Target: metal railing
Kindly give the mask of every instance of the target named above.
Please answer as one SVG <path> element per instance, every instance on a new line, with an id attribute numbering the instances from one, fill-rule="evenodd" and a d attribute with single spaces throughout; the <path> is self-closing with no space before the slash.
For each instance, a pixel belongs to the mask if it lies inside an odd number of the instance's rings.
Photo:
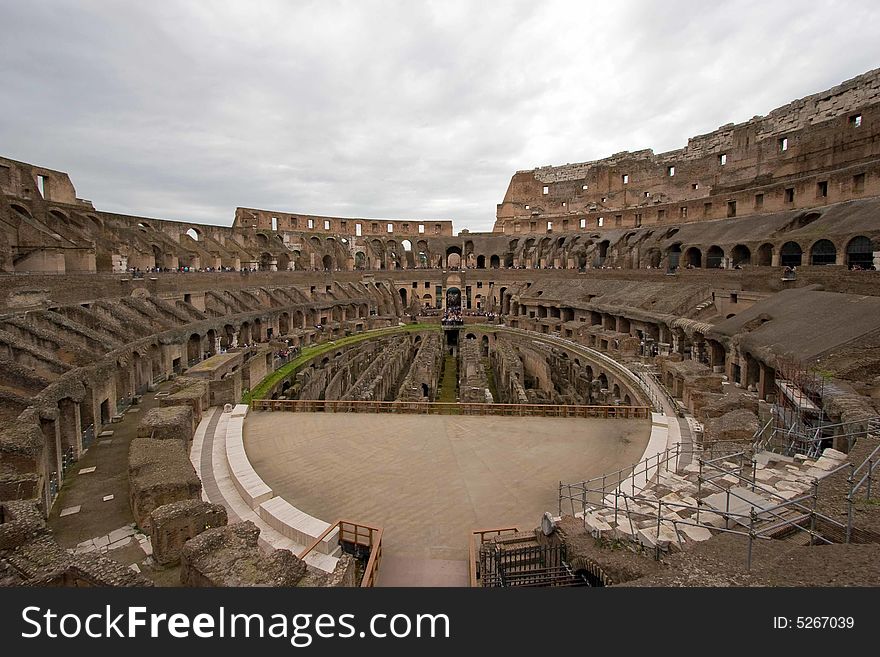
<path id="1" fill-rule="evenodd" d="M 363 573 L 359 586 L 364 588 L 376 586 L 380 566 L 382 558 L 382 544 L 383 528 L 372 526 L 357 522 L 340 519 L 331 525 L 308 547 L 297 556 L 303 561 L 313 551 L 334 531 L 338 530 L 338 543 L 343 552 L 351 554 L 363 562 Z"/>
<path id="2" fill-rule="evenodd" d="M 846 451 L 851 450 L 857 439 L 872 436 L 880 436 L 880 416 L 862 420 L 831 424 L 825 424 L 805 430 L 797 425 L 785 426 L 778 425 L 779 417 L 774 415 L 753 437 L 753 445 L 756 452 L 765 449 L 788 455 L 801 454 L 815 459 L 821 454 L 823 442 L 836 439 L 846 441 Z M 768 429 L 768 425 L 778 422 L 772 429 Z"/>
<path id="3" fill-rule="evenodd" d="M 569 502 L 573 516 L 581 515 L 586 526 L 588 513 L 603 510 L 614 512 L 614 525 L 619 528 L 623 522 L 629 529 L 628 534 L 636 540 L 641 530 L 656 529 L 655 558 L 660 559 L 661 528 L 671 526 L 680 548 L 681 538 L 677 528 L 681 526 L 703 527 L 713 532 L 730 533 L 748 537 L 746 566 L 751 567 L 754 540 L 777 538 L 783 532 L 802 532 L 808 534 L 811 543 L 834 543 L 816 530 L 819 520 L 829 527 L 847 531 L 847 543 L 851 532 L 851 522 L 844 524 L 817 511 L 819 481 L 815 479 L 809 493 L 787 499 L 776 490 L 760 483 L 756 477 L 757 461 L 743 452 L 706 459 L 704 453 L 695 456 L 699 467 L 697 478 L 696 504 L 665 501 L 643 493 L 649 482 L 664 470 L 676 470 L 668 465 L 677 461 L 686 450 L 679 445 L 639 463 L 632 470 L 632 478 L 622 476 L 626 469 L 581 482 L 559 485 L 559 511 L 561 515 L 565 499 Z M 725 509 L 710 507 L 703 500 L 703 486 L 725 495 Z M 767 506 L 755 507 L 755 500 L 731 489 L 737 486 L 750 490 L 768 502 Z M 700 522 L 700 514 L 723 518 L 723 525 Z M 638 474 L 646 475 L 646 486 L 637 491 L 633 482 Z M 731 510 L 731 501 L 749 508 L 748 514 Z M 656 524 L 646 526 L 644 522 L 656 520 Z M 715 482 L 725 479 L 727 487 Z M 576 503 L 580 508 L 579 512 L 575 510 Z"/>
<path id="4" fill-rule="evenodd" d="M 488 541 L 487 536 L 492 537 L 515 534 L 520 531 L 518 527 L 499 527 L 501 528 L 482 529 L 472 530 L 471 539 L 469 545 L 469 583 L 471 587 L 477 587 L 482 574 L 480 570 L 480 554 L 482 545 Z"/>
<path id="5" fill-rule="evenodd" d="M 255 411 L 319 412 L 338 413 L 387 413 L 447 415 L 508 416 L 560 417 L 573 418 L 644 419 L 650 417 L 651 407 L 643 406 L 601 406 L 522 404 L 478 403 L 439 402 L 415 401 L 411 402 L 397 401 L 389 402 L 379 401 L 329 400 L 275 400 L 259 399 L 251 401 L 251 408 Z"/>

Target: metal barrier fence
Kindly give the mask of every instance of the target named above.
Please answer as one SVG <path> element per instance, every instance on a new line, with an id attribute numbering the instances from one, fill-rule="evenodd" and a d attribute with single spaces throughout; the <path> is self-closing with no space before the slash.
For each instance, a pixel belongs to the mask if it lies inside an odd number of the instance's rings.
<path id="1" fill-rule="evenodd" d="M 251 405 L 252 410 L 300 412 L 375 413 L 427 414 L 434 415 L 523 416 L 546 417 L 642 419 L 650 418 L 651 408 L 646 406 L 592 406 L 570 405 L 513 404 L 437 402 L 405 402 L 401 401 L 387 402 L 335 400 L 264 400 L 252 400 Z"/>
<path id="2" fill-rule="evenodd" d="M 816 530 L 819 521 L 832 528 L 846 532 L 848 543 L 852 532 L 852 501 L 849 502 L 849 522 L 844 524 L 817 511 L 820 481 L 815 479 L 810 492 L 788 500 L 774 489 L 762 484 L 756 477 L 757 461 L 743 452 L 707 458 L 705 452 L 698 452 L 678 445 L 639 463 L 632 468 L 632 475 L 644 474 L 648 482 L 665 470 L 675 471 L 679 458 L 690 451 L 699 466 L 697 481 L 696 504 L 663 501 L 627 485 L 626 469 L 581 482 L 559 484 L 559 511 L 561 515 L 566 499 L 573 515 L 582 514 L 586 524 L 586 513 L 599 510 L 613 510 L 615 526 L 619 526 L 622 513 L 632 536 L 636 536 L 639 529 L 646 529 L 645 521 L 657 520 L 649 527 L 655 528 L 659 537 L 661 527 L 671 525 L 680 542 L 679 526 L 703 527 L 712 531 L 735 534 L 748 537 L 746 566 L 750 569 L 754 541 L 774 538 L 785 532 L 802 532 L 808 534 L 811 543 L 834 543 Z M 704 486 L 713 492 L 723 492 L 726 502 L 724 510 L 707 506 L 702 500 Z M 754 499 L 732 490 L 737 485 L 764 497 L 771 505 L 756 508 Z M 700 523 L 700 514 L 724 518 L 724 525 Z M 736 506 L 748 506 L 749 513 L 731 510 L 731 501 Z M 726 487 L 715 482 L 724 478 L 732 486 Z M 658 541 L 654 556 L 659 559 L 660 549 Z M 841 469 L 852 466 L 845 464 L 828 475 Z"/>

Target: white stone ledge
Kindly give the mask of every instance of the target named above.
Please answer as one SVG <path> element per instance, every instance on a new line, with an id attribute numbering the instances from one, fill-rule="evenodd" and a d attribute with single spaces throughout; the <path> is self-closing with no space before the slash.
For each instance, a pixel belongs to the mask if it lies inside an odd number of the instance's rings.
<path id="1" fill-rule="evenodd" d="M 229 420 L 226 433 L 225 449 L 227 464 L 234 484 L 239 493 L 252 508 L 256 510 L 262 503 L 272 498 L 274 494 L 272 490 L 253 469 L 245 451 L 243 440 L 243 424 L 244 416 L 235 416 L 234 411 L 232 416 Z"/>
<path id="2" fill-rule="evenodd" d="M 330 527 L 329 523 L 309 515 L 295 507 L 281 497 L 275 497 L 262 503 L 258 510 L 260 517 L 269 525 L 287 537 L 305 545 L 310 545 Z M 338 550 L 338 529 L 332 532 L 321 541 L 315 549 L 325 554 L 332 554 Z"/>

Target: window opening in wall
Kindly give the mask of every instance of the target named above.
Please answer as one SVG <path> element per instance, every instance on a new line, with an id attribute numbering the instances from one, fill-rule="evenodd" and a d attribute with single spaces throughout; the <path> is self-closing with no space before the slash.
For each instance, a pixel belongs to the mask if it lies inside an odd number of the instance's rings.
<path id="1" fill-rule="evenodd" d="M 794 188 L 786 188 L 784 192 L 784 199 L 786 203 L 794 203 L 794 195 L 795 191 Z"/>
<path id="2" fill-rule="evenodd" d="M 388 223 L 387 226 L 387 233 L 393 233 L 394 229 L 394 227 L 392 223 Z"/>
<path id="3" fill-rule="evenodd" d="M 424 234 L 425 230 L 425 228 L 424 224 L 419 224 L 418 227 L 418 233 L 420 234 Z"/>
<path id="4" fill-rule="evenodd" d="M 603 196 L 602 198 L 601 196 L 601 202 L 604 203 L 607 201 L 607 197 Z"/>
<path id="5" fill-rule="evenodd" d="M 727 155 L 728 154 L 724 153 L 719 155 L 719 164 L 723 166 L 724 165 L 726 164 L 727 160 Z"/>
<path id="6" fill-rule="evenodd" d="M 273 231 L 277 231 L 278 229 L 278 218 L 276 217 L 271 217 L 271 230 Z"/>
<path id="7" fill-rule="evenodd" d="M 865 187 L 865 173 L 861 173 L 853 176 L 853 192 L 863 192 Z"/>
<path id="8" fill-rule="evenodd" d="M 547 232 L 552 232 L 553 227 L 553 223 L 551 221 L 547 221 L 546 228 Z"/>
<path id="9" fill-rule="evenodd" d="M 330 221 L 328 220 L 324 220 L 324 230 L 330 231 Z"/>
<path id="10" fill-rule="evenodd" d="M 562 202 L 562 207 L 566 207 L 566 202 Z"/>
<path id="11" fill-rule="evenodd" d="M 362 236 L 362 224 L 360 223 L 356 223 L 355 226 L 355 230 L 356 236 Z"/>
<path id="12" fill-rule="evenodd" d="M 307 221 L 307 225 L 309 229 L 313 229 L 314 227 L 314 220 L 312 219 L 308 219 Z"/>
<path id="13" fill-rule="evenodd" d="M 524 209 L 529 210 L 530 208 L 530 204 L 529 206 L 528 204 L 524 206 Z"/>
<path id="14" fill-rule="evenodd" d="M 642 214 L 636 214 L 635 217 L 635 226 L 639 228 L 642 224 Z"/>
<path id="15" fill-rule="evenodd" d="M 662 209 L 658 210 L 658 222 L 661 221 L 665 220 L 666 216 L 666 211 L 665 209 Z"/>
<path id="16" fill-rule="evenodd" d="M 817 183 L 817 198 L 826 198 L 828 195 L 828 181 L 821 181 Z"/>
<path id="17" fill-rule="evenodd" d="M 529 227 L 530 232 L 535 232 L 536 230 L 537 223 L 535 222 L 530 222 Z"/>
<path id="18" fill-rule="evenodd" d="M 698 190 L 699 188 L 699 184 L 697 183 L 693 183 L 692 185 L 692 189 L 694 190 Z"/>
<path id="19" fill-rule="evenodd" d="M 704 204 L 704 216 L 710 216 L 712 212 L 712 204 L 711 202 L 707 202 L 705 203 Z"/>
<path id="20" fill-rule="evenodd" d="M 646 198 L 650 198 L 650 193 L 649 191 L 645 191 L 644 193 L 644 197 Z"/>
<path id="21" fill-rule="evenodd" d="M 435 224 L 434 230 L 435 234 L 440 234 L 442 230 L 442 228 L 440 224 Z"/>
<path id="22" fill-rule="evenodd" d="M 672 178 L 675 174 L 675 166 L 668 166 L 667 169 L 667 175 Z"/>
<path id="23" fill-rule="evenodd" d="M 598 217 L 597 222 L 598 227 L 602 227 L 604 224 L 604 217 Z"/>
<path id="24" fill-rule="evenodd" d="M 543 194 L 546 195 L 549 193 L 549 186 L 543 186 Z"/>
<path id="25" fill-rule="evenodd" d="M 586 219 L 580 219 L 580 224 L 579 224 L 581 229 L 585 229 L 586 227 Z"/>
<path id="26" fill-rule="evenodd" d="M 731 293 L 730 296 L 730 303 L 734 304 L 738 302 L 738 294 L 736 293 Z"/>
<path id="27" fill-rule="evenodd" d="M 862 122 L 862 114 L 857 114 L 850 117 L 850 125 L 857 128 L 861 126 Z"/>
<path id="28" fill-rule="evenodd" d="M 378 223 L 372 223 L 371 225 L 371 229 L 373 233 L 377 233 L 379 229 L 378 227 Z"/>
<path id="29" fill-rule="evenodd" d="M 687 213 L 688 209 L 687 206 L 681 206 L 680 209 L 680 218 L 685 219 L 687 218 Z"/>
<path id="30" fill-rule="evenodd" d="M 588 185 L 584 184 L 583 186 L 582 184 L 582 190 L 586 191 L 587 189 L 588 191 Z"/>
<path id="31" fill-rule="evenodd" d="M 784 138 L 780 138 L 778 144 L 779 142 L 779 147 L 781 152 L 784 152 L 788 150 L 788 138 L 786 137 Z"/>
<path id="32" fill-rule="evenodd" d="M 514 232 L 517 233 L 521 232 L 521 227 L 520 223 L 516 223 L 515 225 L 514 223 Z"/>
<path id="33" fill-rule="evenodd" d="M 735 217 L 737 208 L 736 207 L 736 200 L 732 200 L 727 202 L 727 217 Z"/>
<path id="34" fill-rule="evenodd" d="M 754 205 L 755 209 L 762 209 L 764 202 L 764 193 L 759 193 L 755 195 L 755 200 Z"/>
<path id="35" fill-rule="evenodd" d="M 44 198 L 46 197 L 47 177 L 42 175 L 37 175 L 37 186 L 40 196 Z"/>
<path id="36" fill-rule="evenodd" d="M 623 184 L 628 184 L 629 182 L 629 175 L 627 174 L 623 174 L 622 176 L 622 180 Z"/>

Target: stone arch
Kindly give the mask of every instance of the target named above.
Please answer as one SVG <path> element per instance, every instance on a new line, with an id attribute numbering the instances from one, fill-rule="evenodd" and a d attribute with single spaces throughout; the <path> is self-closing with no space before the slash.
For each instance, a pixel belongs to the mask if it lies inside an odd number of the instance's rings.
<path id="1" fill-rule="evenodd" d="M 758 248 L 757 255 L 757 260 L 756 264 L 759 266 L 772 266 L 774 247 L 772 243 L 764 243 Z"/>
<path id="2" fill-rule="evenodd" d="M 820 239 L 811 246 L 810 253 L 810 264 L 816 266 L 836 264 L 837 250 L 833 242 L 827 239 Z"/>
<path id="3" fill-rule="evenodd" d="M 322 261 L 322 266 L 324 271 L 333 271 L 334 268 L 333 263 L 333 259 L 331 255 L 328 254 L 323 256 Z"/>
<path id="4" fill-rule="evenodd" d="M 870 239 L 864 236 L 856 236 L 849 241 L 846 247 L 846 266 L 849 268 L 871 269 L 874 265 L 874 259 L 873 255 L 874 251 L 873 245 Z"/>
<path id="5" fill-rule="evenodd" d="M 780 265 L 786 267 L 792 267 L 801 266 L 802 262 L 802 257 L 803 251 L 801 246 L 796 242 L 792 241 L 788 241 L 781 246 L 780 251 Z"/>
<path id="6" fill-rule="evenodd" d="M 751 264 L 751 252 L 749 248 L 742 244 L 736 244 L 731 251 L 731 263 L 734 267 L 738 265 L 742 266 Z"/>
<path id="7" fill-rule="evenodd" d="M 679 266 L 682 252 L 681 243 L 676 243 L 671 245 L 667 249 L 666 254 L 668 266 L 671 270 L 675 269 Z"/>
<path id="8" fill-rule="evenodd" d="M 659 268 L 662 261 L 662 254 L 659 248 L 651 248 L 646 251 L 644 258 L 644 265 L 653 269 Z"/>
<path id="9" fill-rule="evenodd" d="M 186 230 L 185 235 L 189 236 L 193 240 L 197 242 L 201 241 L 201 233 L 196 227 L 192 227 Z"/>
<path id="10" fill-rule="evenodd" d="M 687 249 L 684 253 L 685 266 L 692 268 L 700 268 L 702 265 L 702 252 L 698 247 L 692 246 Z"/>
<path id="11" fill-rule="evenodd" d="M 500 267 L 500 258 L 497 254 L 493 254 L 490 258 L 490 268 L 495 269 L 499 269 Z"/>
<path id="12" fill-rule="evenodd" d="M 477 269 L 485 269 L 486 261 L 485 255 L 478 255 L 476 259 L 476 265 Z"/>
<path id="13" fill-rule="evenodd" d="M 456 246 L 451 246 L 446 249 L 446 263 L 448 268 L 453 269 L 460 268 L 462 263 L 462 253 L 460 248 Z"/>
<path id="14" fill-rule="evenodd" d="M 717 245 L 711 245 L 706 253 L 706 268 L 723 268 L 725 254 L 723 249 Z"/>

